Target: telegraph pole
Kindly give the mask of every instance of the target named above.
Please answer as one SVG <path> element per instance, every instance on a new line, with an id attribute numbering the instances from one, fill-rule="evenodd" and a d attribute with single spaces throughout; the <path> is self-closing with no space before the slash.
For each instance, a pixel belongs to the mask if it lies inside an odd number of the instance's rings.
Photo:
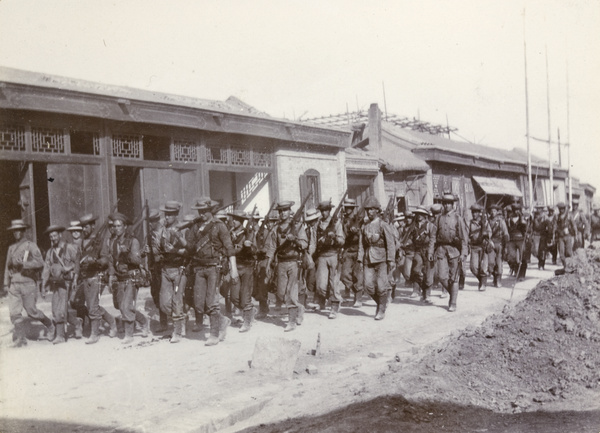
<path id="1" fill-rule="evenodd" d="M 527 53 L 526 49 L 525 26 L 525 8 L 523 14 L 523 28 L 524 50 L 524 62 L 525 84 L 525 91 L 526 113 L 526 130 L 527 152 L 528 186 L 529 184 L 529 209 L 531 213 L 533 209 L 533 196 L 532 173 L 531 160 L 529 130 L 529 115 L 528 92 L 527 65 Z"/>
<path id="2" fill-rule="evenodd" d="M 550 102 L 549 79 L 548 54 L 546 44 L 545 55 L 546 64 L 547 86 L 547 105 L 548 127 L 548 142 L 549 164 L 549 177 L 551 194 L 550 197 L 550 205 L 554 207 L 554 191 L 553 168 L 552 148 L 551 133 L 551 119 Z"/>

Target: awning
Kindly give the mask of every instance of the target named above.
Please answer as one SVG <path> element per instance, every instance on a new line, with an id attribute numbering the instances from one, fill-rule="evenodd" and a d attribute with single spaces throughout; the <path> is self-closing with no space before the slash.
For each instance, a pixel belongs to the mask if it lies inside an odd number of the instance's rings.
<path id="1" fill-rule="evenodd" d="M 482 177 L 478 176 L 473 176 L 473 180 L 481 187 L 486 194 L 499 195 L 505 195 L 518 197 L 522 197 L 523 195 L 516 185 L 514 180 L 497 178 Z"/>

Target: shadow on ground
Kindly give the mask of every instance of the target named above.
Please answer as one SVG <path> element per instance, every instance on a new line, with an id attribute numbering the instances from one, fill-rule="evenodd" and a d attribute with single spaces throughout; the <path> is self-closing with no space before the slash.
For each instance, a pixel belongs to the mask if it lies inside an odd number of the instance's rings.
<path id="1" fill-rule="evenodd" d="M 57 422 L 44 420 L 22 419 L 0 418 L 0 432 L 5 433 L 68 433 L 72 432 L 83 433 L 103 433 L 107 432 L 116 433 L 138 433 L 131 430 L 118 429 L 114 427 L 86 425 L 62 422 Z"/>
<path id="2" fill-rule="evenodd" d="M 307 432 L 376 432 L 381 433 L 390 432 L 410 432 L 417 433 L 442 432 L 469 433 L 473 432 L 500 433 L 598 433 L 600 425 L 600 411 L 568 412 L 533 412 L 509 414 L 498 413 L 482 408 L 435 402 L 411 402 L 400 396 L 385 396 L 368 401 L 354 404 L 327 414 L 315 417 L 308 417 L 286 420 L 280 423 L 256 426 L 243 430 L 244 433 Z"/>

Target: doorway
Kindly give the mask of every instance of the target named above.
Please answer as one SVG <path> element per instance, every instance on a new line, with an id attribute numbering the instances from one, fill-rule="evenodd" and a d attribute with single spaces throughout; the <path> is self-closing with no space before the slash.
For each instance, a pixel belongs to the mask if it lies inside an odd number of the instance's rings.
<path id="1" fill-rule="evenodd" d="M 117 207 L 118 211 L 127 216 L 132 224 L 139 220 L 142 216 L 143 202 L 142 197 L 140 173 L 140 169 L 135 167 L 121 166 L 116 166 L 115 171 L 117 198 Z M 141 227 L 140 223 L 140 234 L 136 231 L 135 235 L 140 239 Z"/>

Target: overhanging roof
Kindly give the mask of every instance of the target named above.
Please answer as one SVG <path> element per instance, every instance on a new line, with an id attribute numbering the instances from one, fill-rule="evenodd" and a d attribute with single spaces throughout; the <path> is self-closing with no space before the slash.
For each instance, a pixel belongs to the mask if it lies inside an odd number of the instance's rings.
<path id="1" fill-rule="evenodd" d="M 481 187 L 486 194 L 493 195 L 506 195 L 518 197 L 522 197 L 523 195 L 513 180 L 510 179 L 494 178 L 478 176 L 473 176 L 473 180 Z"/>

